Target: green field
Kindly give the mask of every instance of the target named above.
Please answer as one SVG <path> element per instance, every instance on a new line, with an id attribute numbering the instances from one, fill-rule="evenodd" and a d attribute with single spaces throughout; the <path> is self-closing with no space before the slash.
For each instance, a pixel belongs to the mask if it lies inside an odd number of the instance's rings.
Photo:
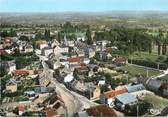
<path id="1" fill-rule="evenodd" d="M 151 103 L 152 105 L 153 103 L 154 108 L 161 109 L 165 108 L 168 104 L 168 100 L 161 97 L 157 96 L 153 94 L 148 94 L 145 98 L 144 100 L 147 102 Z"/>
<path id="2" fill-rule="evenodd" d="M 133 65 L 125 65 L 127 66 L 122 66 L 121 69 L 127 71 L 134 76 L 137 75 L 141 75 L 146 76 L 147 74 L 147 69 L 142 67 L 140 67 Z M 148 75 L 149 77 L 154 76 L 156 76 L 160 74 L 161 72 L 157 70 L 149 69 L 148 70 Z"/>

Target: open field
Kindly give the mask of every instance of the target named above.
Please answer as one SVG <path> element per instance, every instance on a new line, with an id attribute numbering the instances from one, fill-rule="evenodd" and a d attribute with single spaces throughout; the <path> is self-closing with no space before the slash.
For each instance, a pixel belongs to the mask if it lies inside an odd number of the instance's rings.
<path id="1" fill-rule="evenodd" d="M 127 66 L 122 66 L 121 69 L 127 71 L 134 76 L 137 75 L 141 75 L 146 76 L 147 74 L 147 69 L 142 67 L 140 67 L 133 65 L 125 65 Z M 154 76 L 156 76 L 160 74 L 161 72 L 157 70 L 149 69 L 148 70 L 148 75 L 149 77 Z"/>

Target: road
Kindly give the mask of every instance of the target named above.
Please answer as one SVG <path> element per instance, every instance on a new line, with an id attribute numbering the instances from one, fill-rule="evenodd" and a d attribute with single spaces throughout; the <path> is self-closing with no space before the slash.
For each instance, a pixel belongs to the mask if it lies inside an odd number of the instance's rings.
<path id="1" fill-rule="evenodd" d="M 73 116 L 73 114 L 84 109 L 84 108 L 88 108 L 96 105 L 95 103 L 90 101 L 90 100 L 83 96 L 75 92 L 69 90 L 65 87 L 66 86 L 62 84 L 57 81 L 56 78 L 53 77 L 53 73 L 54 71 L 48 67 L 47 62 L 46 64 L 45 60 L 44 56 L 37 55 L 39 56 L 42 63 L 43 69 L 44 69 L 43 71 L 45 75 L 46 76 L 47 76 L 55 86 L 56 88 L 56 92 L 58 92 L 64 101 L 66 107 L 68 112 L 68 117 Z"/>

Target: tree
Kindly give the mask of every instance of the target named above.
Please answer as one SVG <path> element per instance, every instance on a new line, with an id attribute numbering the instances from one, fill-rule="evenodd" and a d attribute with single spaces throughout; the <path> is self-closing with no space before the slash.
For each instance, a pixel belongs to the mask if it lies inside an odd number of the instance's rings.
<path id="1" fill-rule="evenodd" d="M 45 36 L 46 40 L 49 40 L 50 38 L 50 30 L 45 29 L 44 38 Z"/>
<path id="2" fill-rule="evenodd" d="M 0 67 L 0 77 L 2 77 L 7 74 L 7 72 L 5 68 L 4 67 Z"/>
<path id="3" fill-rule="evenodd" d="M 26 36 L 21 36 L 19 39 L 19 40 L 24 41 L 29 41 L 29 38 Z"/>
<path id="4" fill-rule="evenodd" d="M 86 34 L 87 40 L 86 41 L 88 45 L 89 45 L 93 44 L 93 40 L 92 40 L 90 28 L 88 26 L 87 32 L 86 30 Z"/>
<path id="5" fill-rule="evenodd" d="M 161 44 L 162 46 L 163 33 L 162 34 L 161 30 L 159 30 L 159 33 L 156 40 L 156 43 L 158 47 L 158 55 L 162 54 L 161 53 L 161 49 L 162 47 Z"/>
<path id="6" fill-rule="evenodd" d="M 11 28 L 10 31 L 10 36 L 13 37 L 17 36 L 15 29 L 14 31 L 13 28 Z"/>

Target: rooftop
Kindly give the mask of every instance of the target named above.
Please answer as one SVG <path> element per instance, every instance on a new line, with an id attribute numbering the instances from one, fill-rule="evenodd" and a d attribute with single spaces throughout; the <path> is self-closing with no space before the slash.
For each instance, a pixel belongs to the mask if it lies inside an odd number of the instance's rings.
<path id="1" fill-rule="evenodd" d="M 128 104 L 134 102 L 138 101 L 137 100 L 135 96 L 129 93 L 126 93 L 116 96 L 116 99 L 124 104 Z"/>
<path id="2" fill-rule="evenodd" d="M 98 106 L 97 106 L 86 109 L 86 113 L 87 112 L 89 116 L 98 117 L 102 116 L 105 117 L 116 117 L 117 116 L 114 110 L 106 105 L 100 105 Z"/>

